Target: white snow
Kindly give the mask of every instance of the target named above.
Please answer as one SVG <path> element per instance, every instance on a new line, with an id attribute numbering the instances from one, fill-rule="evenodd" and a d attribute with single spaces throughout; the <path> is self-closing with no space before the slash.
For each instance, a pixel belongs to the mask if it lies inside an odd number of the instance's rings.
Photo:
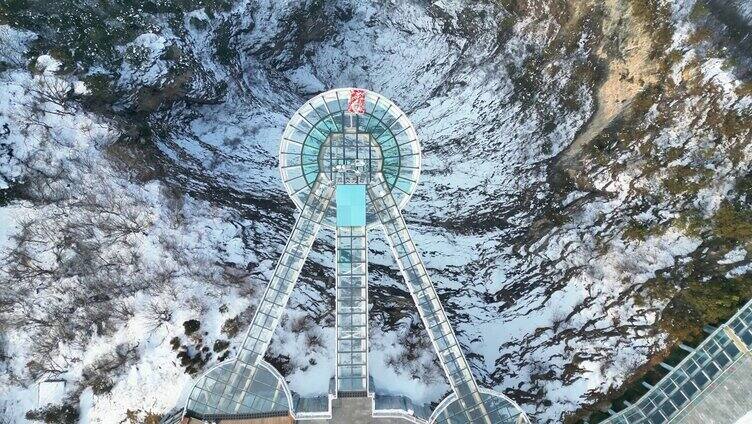
<path id="1" fill-rule="evenodd" d="M 38 397 L 37 406 L 41 407 L 50 404 L 61 402 L 65 391 L 65 380 L 45 380 L 38 383 Z"/>
<path id="2" fill-rule="evenodd" d="M 75 81 L 73 85 L 74 93 L 78 95 L 83 95 L 90 94 L 90 90 L 89 89 L 83 81 Z"/>
<path id="3" fill-rule="evenodd" d="M 140 291 L 120 300 L 134 312 L 114 329 L 101 332 L 94 323 L 70 343 L 62 344 L 52 351 L 50 360 L 63 365 L 57 377 L 73 382 L 81 380 L 84 369 L 107 355 L 113 355 L 117 345 L 132 349 L 137 360 L 125 363 L 113 376 L 115 385 L 109 393 L 97 395 L 89 388 L 84 390 L 79 403 L 82 423 L 106 423 L 128 410 L 161 413 L 186 397 L 191 377 L 185 373 L 168 341 L 177 334 L 182 334 L 182 321 L 199 317 L 202 321 L 202 329 L 211 333 L 206 345 L 221 337 L 219 329 L 223 322 L 243 311 L 248 304 L 229 283 L 217 284 L 224 281 L 223 270 L 241 269 L 256 256 L 244 247 L 240 228 L 231 222 L 240 220 L 226 211 L 190 198 L 168 199 L 161 184 L 153 182 L 139 186 L 125 179 L 104 160 L 98 149 L 114 139 L 109 126 L 71 105 L 41 104 L 42 108 L 60 113 L 47 113 L 40 119 L 53 130 L 53 145 L 47 137 L 40 137 L 46 126 L 27 125 L 22 113 L 32 99 L 25 88 L 43 83 L 45 87 L 71 87 L 53 75 L 34 77 L 19 71 L 0 74 L 0 106 L 4 112 L 0 119 L 11 131 L 5 143 L 13 148 L 15 161 L 4 156 L 1 170 L 4 175 L 19 176 L 26 172 L 20 161 L 39 157 L 38 167 L 53 170 L 63 167 L 78 181 L 76 187 L 55 187 L 55 193 L 67 192 L 75 198 L 69 203 L 64 200 L 50 206 L 15 203 L 0 208 L 0 257 L 5 257 L 21 222 L 31 220 L 44 227 L 50 239 L 32 243 L 31 254 L 39 266 L 51 272 L 61 265 L 47 243 L 56 243 L 67 225 L 81 225 L 108 215 L 92 214 L 76 204 L 105 202 L 112 215 L 134 213 L 131 220 L 143 226 L 143 230 L 112 239 L 112 230 L 95 232 L 90 241 L 101 240 L 104 244 L 98 255 L 119 262 L 128 254 L 138 267 L 124 270 L 122 289 L 132 282 L 172 273 L 176 279 L 162 291 L 152 284 L 148 293 Z M 26 347 L 43 336 L 20 329 L 7 330 L 5 352 L 9 357 L 0 376 L 0 410 L 14 422 L 21 422 L 26 411 L 36 408 L 36 386 L 19 387 L 10 378 L 29 378 L 26 364 L 35 356 Z M 81 291 L 80 285 L 87 284 L 78 275 L 47 285 L 41 280 L 32 295 L 39 300 L 29 313 L 44 318 L 48 310 L 66 302 L 66 296 Z M 149 309 L 152 304 L 166 305 L 172 312 L 167 321 L 155 324 Z M 54 398 L 44 395 L 43 399 L 58 400 L 77 389 L 78 383 L 67 384 L 63 394 L 56 392 Z M 227 317 L 216 312 L 222 304 L 230 305 Z M 63 258 L 76 258 L 76 251 L 62 251 Z M 171 202 L 179 202 L 179 211 L 166 208 Z M 242 286 L 252 286 L 248 278 L 240 276 Z M 178 389 L 160 390 L 166 382 Z M 68 318 L 77 319 L 75 312 Z"/>
<path id="4" fill-rule="evenodd" d="M 8 25 L 4 24 L 0 24 L 0 63 L 3 63 L 20 66 L 24 64 L 24 54 L 27 48 L 28 43 L 35 39 L 36 35 L 32 32 L 19 30 Z"/>
<path id="5" fill-rule="evenodd" d="M 727 64 L 727 59 L 721 58 L 711 58 L 704 62 L 700 67 L 703 74 L 703 82 L 709 82 L 711 81 L 725 92 L 725 98 L 728 104 L 732 103 L 738 98 L 735 92 L 736 87 L 740 86 L 740 82 L 732 72 L 732 69 Z"/>
<path id="6" fill-rule="evenodd" d="M 152 33 L 146 33 L 138 36 L 123 49 L 125 56 L 122 66 L 120 84 L 123 85 L 137 85 L 150 86 L 157 85 L 167 74 L 169 70 L 170 64 L 162 57 L 170 40 L 169 36 Z"/>
<path id="7" fill-rule="evenodd" d="M 433 372 L 424 372 L 417 375 L 412 375 L 402 372 L 387 364 L 390 358 L 397 357 L 403 348 L 400 342 L 400 335 L 393 332 L 380 334 L 376 332 L 376 337 L 372 337 L 369 354 L 369 368 L 375 384 L 379 392 L 407 396 L 416 402 L 427 402 L 437 399 L 447 391 L 449 387 L 438 374 L 438 370 L 433 369 Z M 419 359 L 429 370 L 433 368 L 433 358 L 430 353 Z M 410 364 L 412 368 L 417 364 Z"/>
<path id="8" fill-rule="evenodd" d="M 20 66 L 0 74 L 0 120 L 12 130 L 0 145 L 13 147 L 14 156 L 0 155 L 0 189 L 28 174 L 20 159 L 31 161 L 47 172 L 64 167 L 75 183 L 53 187 L 77 200 L 111 201 L 110 206 L 133 212 L 139 228 L 113 241 L 108 231 L 95 230 L 86 241 L 101 242 L 100 255 L 119 265 L 120 288 L 142 281 L 144 287 L 119 299 L 132 313 L 107 329 L 88 324 L 75 341 L 55 347 L 54 359 L 66 363 L 60 377 L 80 383 L 85 369 L 125 345 L 136 355 L 113 374 L 113 390 L 97 396 L 89 386 L 80 395 L 81 422 L 104 423 L 122 419 L 126 410 L 162 412 L 184 400 L 195 376 L 186 374 L 169 342 L 175 336 L 192 350 L 196 340 L 183 334 L 182 322 L 200 318 L 204 347 L 222 338 L 236 346 L 245 331 L 231 338 L 222 332 L 222 325 L 255 305 L 287 235 L 283 230 L 292 211 L 279 180 L 276 158 L 280 134 L 288 116 L 310 93 L 337 86 L 361 86 L 379 91 L 396 101 L 414 121 L 425 150 L 421 186 L 406 210 L 410 230 L 447 307 L 463 348 L 479 356 L 471 361 L 478 379 L 498 390 L 516 389 L 541 394 L 552 406 L 522 405 L 542 421 L 555 421 L 588 401 L 587 397 L 619 384 L 665 340 L 640 328 L 654 324 L 660 304 L 637 305 L 628 293 L 701 244 L 674 228 L 640 241 L 623 241 L 619 224 L 626 218 L 648 222 L 668 215 L 653 208 L 628 217 L 624 208 L 634 202 L 634 190 L 660 187 L 660 178 L 641 178 L 641 166 L 627 156 L 624 171 L 592 175 L 593 192 L 573 191 L 558 205 L 549 205 L 548 162 L 567 147 L 595 107 L 588 85 L 573 89 L 581 108 L 565 112 L 560 95 L 578 63 L 589 59 L 587 36 L 583 34 L 573 51 L 544 64 L 534 88 L 521 88 L 516 78 L 527 60 L 540 58 L 558 28 L 545 11 L 516 20 L 508 40 L 498 41 L 498 21 L 478 18 L 472 41 L 454 29 L 463 21 L 461 2 L 436 2 L 448 16 L 444 22 L 416 5 L 398 2 L 388 9 L 363 1 L 354 3 L 354 16 L 339 23 L 337 35 L 302 45 L 302 51 L 278 46 L 292 12 L 306 13 L 305 3 L 236 3 L 237 24 L 229 47 L 239 54 L 232 68 L 217 63 L 212 29 L 228 16 L 200 9 L 185 15 L 185 34 L 175 35 L 167 24 L 140 35 L 120 48 L 127 57 L 119 70 L 118 88 L 162 87 L 177 64 L 166 58 L 169 46 L 176 44 L 208 74 L 229 85 L 220 104 L 184 105 L 152 118 L 177 125 L 157 145 L 172 163 L 193 171 L 187 185 L 216 184 L 207 190 L 229 188 L 241 199 L 202 201 L 170 190 L 161 181 L 136 181 L 102 154 L 120 134 L 117 127 L 71 104 L 44 103 L 41 122 L 52 129 L 49 135 L 36 126 L 21 131 L 33 103 L 29 90 L 47 82 L 83 97 L 90 91 L 82 81 L 55 76 L 62 64 L 47 54 L 35 59 L 42 76 L 32 77 Z M 290 357 L 289 386 L 301 395 L 325 393 L 334 364 L 332 309 L 332 235 L 323 233 L 310 260 L 324 270 L 299 282 L 269 353 Z M 386 330 L 380 317 L 372 323 L 370 365 L 379 391 L 407 395 L 417 401 L 436 402 L 448 389 L 430 346 L 421 346 L 416 358 L 407 362 L 408 337 L 427 336 L 410 328 L 417 316 L 410 310 L 392 310 L 398 322 Z M 69 261 L 77 258 L 75 248 L 57 252 L 52 248 L 64 238 L 65 224 L 82 225 L 99 216 L 64 200 L 48 207 L 15 202 L 0 209 L 0 251 L 12 247 L 21 219 L 39 219 L 50 239 L 32 245 L 31 252 L 46 272 L 60 266 L 56 254 Z M 33 389 L 16 383 L 30 380 L 26 364 L 35 354 L 27 350 L 35 334 L 31 328 L 5 334 L 11 358 L 0 372 L 0 409 L 17 422 L 32 407 Z M 681 146 L 696 153 L 715 141 L 715 135 L 696 130 L 695 98 L 671 107 L 677 114 L 652 143 L 661 148 Z M 381 234 L 373 234 L 369 259 L 379 270 L 370 281 L 373 289 L 405 291 Z M 38 279 L 31 295 L 51 307 L 65 306 L 86 281 L 78 274 L 53 281 Z M 725 107 L 733 103 L 738 82 L 721 57 L 701 61 L 704 82 L 722 89 Z M 684 21 L 693 2 L 675 2 L 675 45 L 688 50 L 671 72 L 675 83 L 681 83 L 682 69 L 699 54 L 682 45 L 694 27 Z M 733 178 L 722 178 L 700 191 L 695 205 L 708 218 L 730 191 Z M 531 229 L 540 207 L 561 207 L 566 219 L 522 243 L 520 232 Z M 2 50 L 3 43 L 21 48 L 34 36 L 0 25 L 0 60 L 25 61 L 23 53 Z M 301 332 L 292 332 L 291 325 L 309 314 L 320 321 Z M 707 168 L 720 175 L 733 175 L 733 166 L 708 160 Z M 731 264 L 745 260 L 746 252 L 735 248 L 721 262 Z M 171 317 L 155 323 L 153 306 L 168 308 Z M 568 366 L 576 363 L 580 369 L 568 381 L 563 378 Z M 478 6 L 479 15 L 496 16 L 491 6 Z M 730 276 L 750 272 L 746 264 L 731 270 Z M 206 23 L 207 30 L 192 27 L 190 17 Z M 678 158 L 671 166 L 689 163 L 688 155 Z M 44 316 L 48 311 L 36 305 L 31 312 Z M 272 199 L 274 208 L 253 205 Z M 647 119 L 661 117 L 654 106 Z M 205 367 L 216 363 L 216 353 Z"/>
<path id="9" fill-rule="evenodd" d="M 747 251 L 742 247 L 737 247 L 726 253 L 722 259 L 718 261 L 718 264 L 724 265 L 725 264 L 732 264 L 741 261 L 745 259 L 747 255 Z"/>
<path id="10" fill-rule="evenodd" d="M 36 63 L 36 69 L 46 75 L 51 75 L 58 71 L 62 65 L 62 63 L 50 55 L 42 55 L 37 58 Z"/>
<path id="11" fill-rule="evenodd" d="M 736 424 L 752 424 L 752 411 L 749 411 L 749 412 L 740 418 L 734 423 Z"/>

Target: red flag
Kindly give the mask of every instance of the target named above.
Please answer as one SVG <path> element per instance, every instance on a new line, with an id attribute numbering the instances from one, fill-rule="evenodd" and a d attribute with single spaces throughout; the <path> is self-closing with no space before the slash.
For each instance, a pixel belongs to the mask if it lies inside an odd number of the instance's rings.
<path id="1" fill-rule="evenodd" d="M 352 89 L 349 98 L 348 103 L 347 112 L 357 114 L 361 114 L 365 113 L 365 90 L 361 89 Z"/>

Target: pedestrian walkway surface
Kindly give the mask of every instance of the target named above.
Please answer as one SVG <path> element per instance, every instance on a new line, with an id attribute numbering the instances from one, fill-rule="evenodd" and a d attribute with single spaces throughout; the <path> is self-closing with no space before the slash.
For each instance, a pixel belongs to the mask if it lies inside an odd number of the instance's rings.
<path id="1" fill-rule="evenodd" d="M 367 397 L 360 397 L 356 398 L 339 398 L 332 401 L 332 420 L 305 421 L 301 423 L 308 424 L 389 424 L 409 424 L 410 421 L 400 418 L 376 418 L 371 416 L 372 412 L 372 399 Z"/>

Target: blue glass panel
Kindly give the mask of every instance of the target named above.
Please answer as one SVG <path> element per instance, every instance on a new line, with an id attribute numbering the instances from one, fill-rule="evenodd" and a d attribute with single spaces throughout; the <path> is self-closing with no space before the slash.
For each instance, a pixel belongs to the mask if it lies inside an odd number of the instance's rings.
<path id="1" fill-rule="evenodd" d="M 740 338 L 749 346 L 752 346 L 752 330 L 748 329 L 741 335 L 740 334 Z"/>
<path id="2" fill-rule="evenodd" d="M 337 209 L 336 216 L 337 226 L 345 227 L 360 226 L 365 226 L 366 222 L 366 189 L 365 185 L 338 185 L 336 189 L 336 201 Z"/>

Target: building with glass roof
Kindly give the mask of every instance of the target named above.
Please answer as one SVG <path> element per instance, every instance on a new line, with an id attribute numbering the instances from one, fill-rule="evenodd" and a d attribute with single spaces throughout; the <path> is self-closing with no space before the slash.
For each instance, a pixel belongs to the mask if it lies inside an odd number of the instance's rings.
<path id="1" fill-rule="evenodd" d="M 416 132 L 407 116 L 390 100 L 368 90 L 344 88 L 329 91 L 310 99 L 291 118 L 284 131 L 280 148 L 280 171 L 286 190 L 299 210 L 297 220 L 236 356 L 210 369 L 195 382 L 181 411 L 164 418 L 162 422 L 287 422 L 311 420 L 317 422 L 347 422 L 347 418 L 337 418 L 337 408 L 351 408 L 355 406 L 332 406 L 334 400 L 339 405 L 360 405 L 370 422 L 410 422 L 424 424 L 529 424 L 527 416 L 511 399 L 497 392 L 478 386 L 407 227 L 401 211 L 416 188 L 421 166 L 420 148 Z M 377 227 L 382 228 L 451 387 L 451 393 L 434 408 L 426 404 L 416 404 L 409 398 L 382 392 L 373 385 L 368 362 L 368 232 Z M 329 392 L 316 397 L 301 397 L 289 389 L 284 378 L 263 358 L 320 227 L 335 231 L 336 238 L 336 310 L 335 327 L 336 365 Z M 349 404 L 344 400 L 358 398 L 367 401 Z"/>
<path id="2" fill-rule="evenodd" d="M 612 424 L 637 424 L 686 423 L 690 424 L 725 423 L 732 424 L 752 410 L 752 315 L 752 300 L 723 325 L 712 331 L 708 337 L 694 349 L 684 347 L 691 352 L 675 366 L 663 365 L 669 372 L 654 386 L 644 383 L 650 389 L 639 400 L 618 412 L 610 411 L 612 416 L 601 422 Z"/>

